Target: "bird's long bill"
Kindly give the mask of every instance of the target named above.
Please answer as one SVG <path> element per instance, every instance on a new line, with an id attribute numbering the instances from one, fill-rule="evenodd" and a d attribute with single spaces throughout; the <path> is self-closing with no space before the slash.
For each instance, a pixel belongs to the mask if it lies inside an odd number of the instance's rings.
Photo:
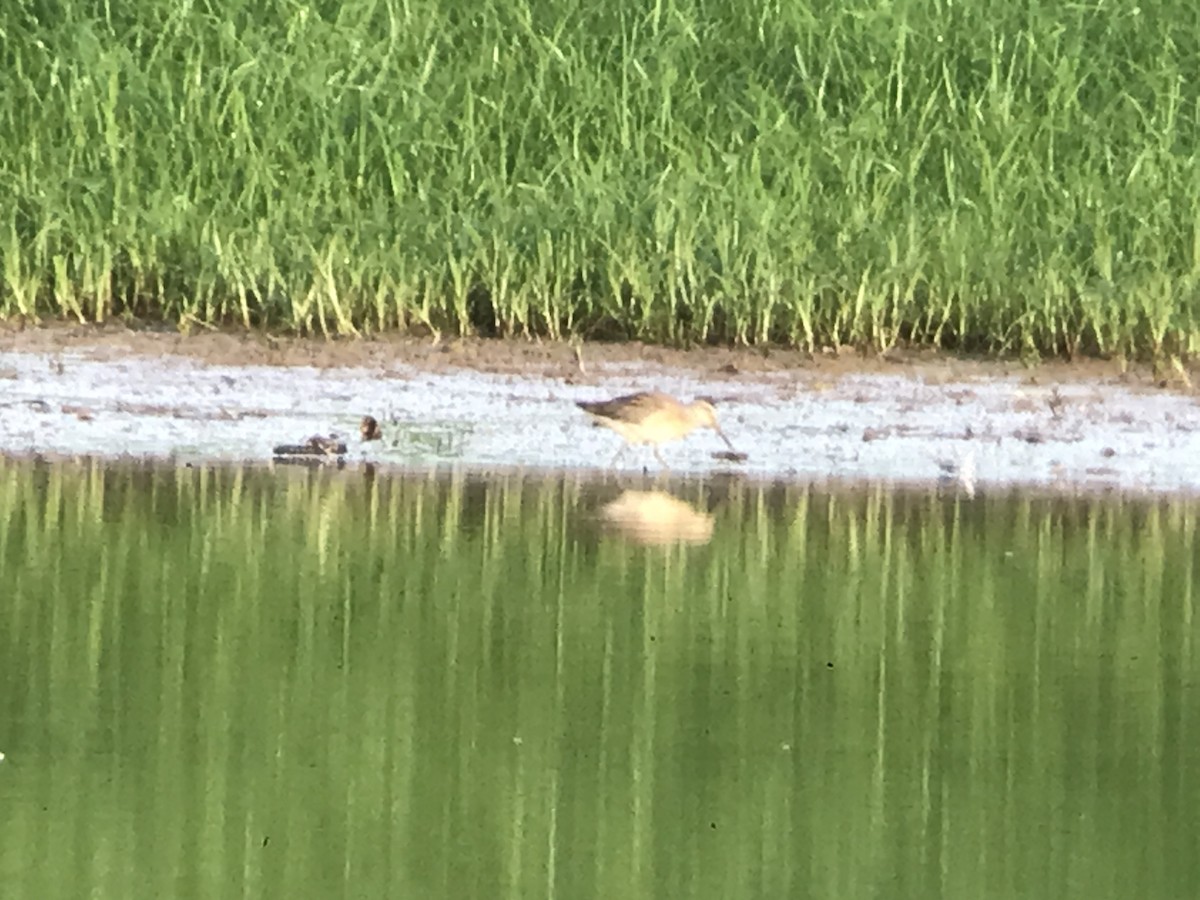
<path id="1" fill-rule="evenodd" d="M 728 437 L 719 426 L 714 429 L 716 432 L 722 439 L 732 452 L 739 453 Z"/>

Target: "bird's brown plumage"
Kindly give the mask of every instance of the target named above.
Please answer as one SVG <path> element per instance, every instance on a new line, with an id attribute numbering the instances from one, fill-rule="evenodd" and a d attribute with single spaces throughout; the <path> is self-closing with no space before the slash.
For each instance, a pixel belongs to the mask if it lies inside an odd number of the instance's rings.
<path id="1" fill-rule="evenodd" d="M 718 424 L 713 403 L 707 399 L 697 399 L 687 405 L 665 393 L 652 391 L 629 394 L 603 401 L 580 401 L 576 404 L 591 416 L 595 424 L 608 427 L 620 434 L 628 444 L 651 444 L 660 463 L 665 464 L 658 452 L 657 444 L 681 438 L 698 428 L 705 427 L 715 430 L 732 450 L 733 446 Z M 614 459 L 613 464 L 624 449 L 623 445 Z"/>

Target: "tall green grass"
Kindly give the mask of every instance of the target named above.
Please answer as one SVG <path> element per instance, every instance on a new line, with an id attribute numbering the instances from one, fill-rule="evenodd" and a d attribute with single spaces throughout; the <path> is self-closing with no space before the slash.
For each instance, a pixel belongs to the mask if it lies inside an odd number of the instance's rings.
<path id="1" fill-rule="evenodd" d="M 854 0 L 796 2 L 488 0 L 466 5 L 417 0 L 107 3 L 64 0 L 56 4 L 6 3 L 0 19 L 0 314 L 101 320 L 116 315 L 343 333 L 418 327 L 459 332 L 633 337 L 666 341 L 784 342 L 808 348 L 851 343 L 879 350 L 903 343 L 999 352 L 1194 354 L 1200 332 L 1199 8 L 1186 0 L 1149 0 L 1140 4 Z"/>

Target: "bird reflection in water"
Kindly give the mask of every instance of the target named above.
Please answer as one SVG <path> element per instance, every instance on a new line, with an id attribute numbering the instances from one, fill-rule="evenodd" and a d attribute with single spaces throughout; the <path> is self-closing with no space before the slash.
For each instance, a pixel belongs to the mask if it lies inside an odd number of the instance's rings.
<path id="1" fill-rule="evenodd" d="M 618 497 L 600 507 L 600 518 L 607 528 L 634 542 L 645 545 L 688 544 L 706 544 L 712 537 L 714 517 L 706 511 L 700 511 L 684 501 L 662 491 L 625 490 Z"/>

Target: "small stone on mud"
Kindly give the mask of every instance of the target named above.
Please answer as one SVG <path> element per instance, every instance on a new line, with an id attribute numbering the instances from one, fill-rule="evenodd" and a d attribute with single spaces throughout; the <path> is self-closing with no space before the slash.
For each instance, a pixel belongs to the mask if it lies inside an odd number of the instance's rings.
<path id="1" fill-rule="evenodd" d="M 732 462 L 745 462 L 748 458 L 748 454 L 742 452 L 726 450 L 712 452 L 712 457 L 715 459 Z"/>

